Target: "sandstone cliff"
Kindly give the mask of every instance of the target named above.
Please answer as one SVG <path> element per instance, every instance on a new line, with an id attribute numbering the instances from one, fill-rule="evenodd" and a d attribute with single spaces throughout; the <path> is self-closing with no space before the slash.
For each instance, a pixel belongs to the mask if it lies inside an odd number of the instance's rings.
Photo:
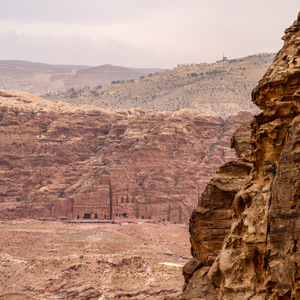
<path id="1" fill-rule="evenodd" d="M 182 299 L 215 299 L 216 295 L 215 289 L 208 279 L 207 275 L 210 268 L 222 247 L 223 240 L 229 232 L 232 221 L 232 206 L 234 198 L 243 185 L 245 180 L 251 171 L 251 165 L 249 162 L 249 156 L 251 132 L 250 120 L 240 126 L 233 135 L 232 140 L 232 147 L 235 148 L 238 160 L 229 162 L 222 165 L 215 176 L 209 182 L 199 200 L 197 205 L 192 214 L 190 220 L 190 233 L 191 251 L 194 258 L 185 265 L 183 269 L 183 274 L 185 278 Z"/>
<path id="2" fill-rule="evenodd" d="M 193 110 L 155 113 L 138 109 L 113 111 L 90 107 L 76 107 L 63 103 L 55 103 L 24 93 L 14 91 L 0 90 L 0 218 L 39 218 L 60 217 L 71 218 L 112 219 L 122 217 L 146 219 L 158 219 L 162 221 L 183 222 L 187 221 L 190 214 L 205 186 L 209 177 L 213 175 L 219 165 L 234 158 L 234 154 L 230 147 L 230 136 L 243 120 L 251 117 L 250 113 L 241 113 L 224 120 L 218 117 L 204 116 Z"/>
<path id="3" fill-rule="evenodd" d="M 186 283 L 183 299 L 257 299 L 300 299 L 300 259 L 299 248 L 300 214 L 299 201 L 300 189 L 300 163 L 299 158 L 300 120 L 299 116 L 300 100 L 300 13 L 296 22 L 285 31 L 284 46 L 277 55 L 272 65 L 252 93 L 252 100 L 264 111 L 252 119 L 251 155 L 250 160 L 254 167 L 243 183 L 238 180 L 231 184 L 236 187 L 241 183 L 239 190 L 234 189 L 231 196 L 233 212 L 233 220 L 228 234 L 225 238 L 221 248 L 219 240 L 224 234 L 218 221 L 209 219 L 209 214 L 221 214 L 218 205 L 219 201 L 223 203 L 223 211 L 226 211 L 228 200 L 217 189 L 213 190 L 211 198 L 207 198 L 207 193 L 218 179 L 218 176 L 210 182 L 191 217 L 191 238 L 194 260 L 185 266 L 184 271 Z M 205 198 L 209 204 L 213 198 L 217 204 L 213 211 L 206 207 Z M 224 221 L 224 212 L 219 218 L 221 224 L 228 225 L 229 217 Z M 243 147 L 234 139 L 233 143 L 240 152 Z M 221 189 L 226 190 L 226 183 L 221 183 Z M 235 139 L 243 134 L 235 134 Z M 243 166 L 238 172 L 245 171 Z M 212 267 L 206 267 L 213 261 Z M 211 233 L 216 233 L 215 238 Z"/>

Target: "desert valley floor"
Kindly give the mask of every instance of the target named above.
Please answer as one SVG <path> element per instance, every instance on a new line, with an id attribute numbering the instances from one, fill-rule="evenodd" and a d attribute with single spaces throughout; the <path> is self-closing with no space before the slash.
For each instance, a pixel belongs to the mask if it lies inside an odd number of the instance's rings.
<path id="1" fill-rule="evenodd" d="M 163 299 L 165 295 L 175 296 L 181 293 L 183 278 L 181 272 L 181 267 L 190 259 L 188 226 L 162 223 L 158 224 L 141 222 L 112 224 L 108 223 L 65 223 L 57 221 L 23 220 L 0 221 L 0 296 L 0 300 L 33 299 L 67 299 L 71 298 L 86 299 Z"/>

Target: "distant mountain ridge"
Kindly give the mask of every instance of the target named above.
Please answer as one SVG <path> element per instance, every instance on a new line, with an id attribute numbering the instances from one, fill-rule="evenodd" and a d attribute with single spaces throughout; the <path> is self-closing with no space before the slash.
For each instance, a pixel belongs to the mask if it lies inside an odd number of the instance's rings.
<path id="1" fill-rule="evenodd" d="M 55 65 L 43 63 L 18 60 L 0 60 L 0 88 L 20 90 L 36 94 L 40 94 L 50 92 L 67 89 L 76 86 L 94 86 L 108 84 L 115 80 L 129 80 L 138 78 L 154 72 L 162 72 L 164 69 L 131 68 L 109 65 L 109 64 L 98 66 L 74 65 Z"/>
<path id="2" fill-rule="evenodd" d="M 51 64 L 39 62 L 35 62 L 23 60 L 0 60 L 0 62 L 5 62 L 13 64 L 19 66 L 38 66 L 42 67 L 45 66 L 59 68 L 67 68 L 78 69 L 83 69 L 92 67 L 93 66 L 85 65 L 75 65 L 61 64 L 63 65 L 57 64 Z"/>

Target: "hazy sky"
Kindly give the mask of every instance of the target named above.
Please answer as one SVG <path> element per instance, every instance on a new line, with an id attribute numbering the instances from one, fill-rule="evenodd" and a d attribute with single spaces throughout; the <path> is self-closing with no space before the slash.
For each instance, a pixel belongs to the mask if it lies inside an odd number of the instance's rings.
<path id="1" fill-rule="evenodd" d="M 283 45 L 281 39 L 285 29 L 295 20 L 300 9 L 299 0 L 0 0 L 0 59 L 15 59 L 60 64 L 81 64 L 94 65 L 111 64 L 132 67 L 155 67 L 172 68 L 179 63 L 188 63 L 213 62 L 222 58 L 223 51 L 228 58 L 236 58 L 264 52 L 277 52 Z"/>

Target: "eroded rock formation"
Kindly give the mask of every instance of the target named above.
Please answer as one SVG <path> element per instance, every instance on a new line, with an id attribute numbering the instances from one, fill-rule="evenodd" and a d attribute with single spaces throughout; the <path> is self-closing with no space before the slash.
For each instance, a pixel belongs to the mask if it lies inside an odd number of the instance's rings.
<path id="1" fill-rule="evenodd" d="M 250 113 L 242 113 L 232 116 L 224 121 L 220 118 L 200 115 L 197 111 L 190 110 L 156 113 L 139 109 L 112 111 L 91 107 L 78 108 L 64 103 L 57 104 L 28 94 L 14 91 L 0 90 L 0 203 L 0 218 L 47 218 L 51 217 L 112 219 L 122 217 L 149 219 L 156 219 L 175 222 L 183 222 L 187 221 L 198 198 L 207 183 L 207 178 L 213 175 L 219 165 L 234 158 L 234 154 L 230 147 L 230 136 L 243 120 L 251 117 Z"/>
<path id="2" fill-rule="evenodd" d="M 205 243 L 206 235 L 199 232 L 205 232 L 205 227 L 214 228 L 216 221 L 210 223 L 206 220 L 203 227 L 201 223 L 206 208 L 196 209 L 192 216 L 196 223 L 192 225 L 191 236 L 193 256 L 199 261 L 194 273 L 200 272 L 202 266 L 207 266 L 211 260 L 215 259 L 211 267 L 206 269 L 207 276 L 202 276 L 196 288 L 204 284 L 208 292 L 207 298 L 200 289 L 196 295 L 187 292 L 182 295 L 184 299 L 230 299 L 244 300 L 253 299 L 257 300 L 270 299 L 276 300 L 295 299 L 300 299 L 300 258 L 299 249 L 300 215 L 299 201 L 300 197 L 300 162 L 299 158 L 300 132 L 300 14 L 292 26 L 285 31 L 284 46 L 277 55 L 272 65 L 252 93 L 252 100 L 264 111 L 252 119 L 252 136 L 251 141 L 252 147 L 250 159 L 254 167 L 234 197 L 233 204 L 233 216 L 232 223 L 229 233 L 225 238 L 220 251 L 216 259 L 215 258 L 220 246 L 219 239 L 212 239 L 216 246 Z M 187 291 L 190 285 L 194 284 L 192 268 L 186 267 Z M 239 149 L 244 148 L 236 143 L 235 139 L 240 135 L 235 133 L 233 143 Z M 227 205 L 226 201 L 219 196 L 217 191 L 213 195 Z M 207 277 L 215 290 L 208 284 Z M 197 218 L 197 209 L 201 211 Z M 204 193 L 201 199 L 206 197 Z"/>
<path id="3" fill-rule="evenodd" d="M 238 160 L 229 162 L 222 165 L 215 176 L 209 182 L 199 200 L 197 205 L 192 214 L 190 220 L 190 230 L 191 252 L 194 258 L 183 267 L 183 274 L 185 278 L 185 284 L 183 288 L 183 292 L 182 299 L 215 299 L 216 295 L 215 289 L 208 279 L 208 271 L 215 260 L 221 249 L 224 238 L 229 232 L 231 225 L 233 212 L 232 208 L 234 197 L 243 185 L 251 170 L 252 166 L 248 161 L 249 156 L 251 132 L 250 120 L 240 126 L 233 135 L 232 140 L 232 147 L 235 148 Z"/>

